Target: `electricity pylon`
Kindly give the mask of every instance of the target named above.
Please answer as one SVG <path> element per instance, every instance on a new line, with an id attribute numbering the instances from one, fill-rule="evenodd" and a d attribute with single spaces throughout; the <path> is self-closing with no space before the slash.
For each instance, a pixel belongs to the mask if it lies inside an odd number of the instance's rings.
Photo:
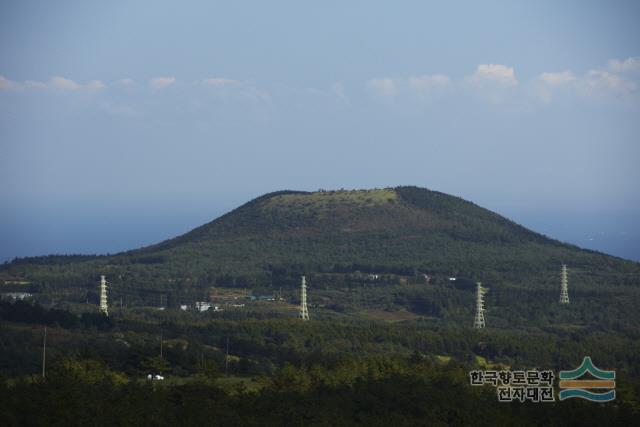
<path id="1" fill-rule="evenodd" d="M 485 289 L 482 287 L 481 282 L 477 282 L 476 303 L 476 311 L 473 328 L 478 329 L 485 327 L 484 310 L 485 311 L 484 305 L 483 294 L 485 293 Z"/>
<path id="2" fill-rule="evenodd" d="M 100 290 L 100 310 L 107 316 L 108 316 L 108 312 L 107 291 L 107 283 L 104 275 L 101 275 Z"/>
<path id="3" fill-rule="evenodd" d="M 301 287 L 301 302 L 299 316 L 302 320 L 309 320 L 309 317 L 307 303 L 307 293 L 306 280 L 305 276 L 302 276 Z"/>
<path id="4" fill-rule="evenodd" d="M 559 299 L 560 304 L 569 304 L 568 287 L 568 276 L 566 264 L 562 264 L 561 277 L 561 288 L 560 301 Z"/>

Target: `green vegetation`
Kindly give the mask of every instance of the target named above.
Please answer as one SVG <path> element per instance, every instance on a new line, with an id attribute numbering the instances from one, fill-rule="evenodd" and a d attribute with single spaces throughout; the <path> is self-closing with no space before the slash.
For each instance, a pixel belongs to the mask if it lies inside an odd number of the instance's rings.
<path id="1" fill-rule="evenodd" d="M 101 273 L 108 276 L 114 297 L 127 296 L 142 304 L 159 298 L 159 292 L 171 295 L 173 304 L 204 297 L 210 287 L 279 288 L 291 289 L 296 286 L 300 274 L 322 273 L 327 274 L 384 273 L 412 277 L 422 273 L 440 277 L 458 276 L 494 284 L 508 281 L 527 289 L 538 289 L 556 278 L 561 261 L 568 264 L 575 284 L 576 275 L 602 287 L 639 284 L 640 268 L 638 264 L 560 243 L 530 231 L 498 215 L 458 198 L 415 187 L 399 187 L 395 189 L 306 193 L 286 191 L 262 196 L 213 221 L 179 237 L 146 248 L 108 256 L 53 256 L 19 259 L 0 267 L 0 275 L 7 281 L 29 281 L 28 289 L 44 297 L 81 302 L 90 296 Z M 342 276 L 340 280 L 345 283 L 353 279 Z"/>
<path id="2" fill-rule="evenodd" d="M 563 424 L 570 415 L 584 424 L 632 424 L 639 411 L 640 381 L 640 265 L 551 240 L 462 199 L 414 187 L 363 191 L 281 192 L 266 195 L 184 235 L 146 248 L 108 256 L 54 256 L 18 259 L 0 268 L 3 292 L 19 289 L 33 294 L 38 304 L 0 302 L 0 379 L 1 425 L 39 425 L 54 417 L 62 425 L 87 424 L 95 412 L 105 413 L 104 425 L 224 423 L 232 425 L 466 424 Z M 494 390 L 469 387 L 467 370 L 492 367 L 563 369 L 576 367 L 587 354 L 602 368 L 616 370 L 619 400 L 609 406 L 567 401 L 550 405 L 497 404 Z M 473 331 L 474 283 L 479 280 L 487 287 L 487 329 Z M 308 276 L 311 321 L 296 320 L 300 274 Z M 109 279 L 110 318 L 97 313 L 99 274 Z M 568 264 L 571 305 L 558 305 L 560 263 Z M 51 374 L 45 382 L 36 377 L 41 368 L 42 325 L 48 325 L 48 357 Z M 179 310 L 178 305 L 210 300 L 222 310 L 203 312 Z M 149 373 L 162 373 L 166 380 L 148 382 Z"/>
<path id="3" fill-rule="evenodd" d="M 123 381 L 123 376 L 93 362 L 68 361 L 57 366 L 46 381 L 24 380 L 10 385 L 0 384 L 0 400 L 3 410 L 0 414 L 0 423 L 5 426 L 22 425 L 38 426 L 43 425 L 227 425 L 242 426 L 287 425 L 293 426 L 318 425 L 344 426 L 349 425 L 398 426 L 431 425 L 566 425 L 568 419 L 579 425 L 632 425 L 638 409 L 630 402 L 601 405 L 572 401 L 550 404 L 497 403 L 494 391 L 489 388 L 469 388 L 465 367 L 453 363 L 435 364 L 429 360 L 402 360 L 387 358 L 369 358 L 338 365 L 330 370 L 318 367 L 298 368 L 288 365 L 270 379 L 258 390 L 246 390 L 241 384 L 233 394 L 203 380 L 196 380 L 179 385 L 145 382 Z"/>
<path id="4" fill-rule="evenodd" d="M 237 425 L 341 425 L 362 424 L 385 425 L 394 422 L 403 425 L 488 425 L 501 424 L 536 425 L 543 419 L 545 424 L 562 425 L 570 418 L 582 425 L 632 425 L 640 410 L 637 398 L 640 382 L 631 382 L 622 374 L 618 383 L 619 399 L 615 404 L 598 405 L 571 401 L 552 404 L 499 404 L 491 387 L 478 389 L 468 386 L 468 371 L 473 368 L 487 368 L 487 359 L 463 355 L 480 344 L 532 357 L 542 349 L 556 355 L 563 347 L 542 337 L 510 335 L 456 330 L 432 332 L 418 324 L 394 324 L 359 322 L 309 322 L 248 320 L 237 322 L 197 318 L 193 324 L 185 318 L 178 322 L 148 315 L 139 321 L 123 319 L 107 335 L 88 330 L 49 329 L 50 357 L 46 381 L 27 375 L 0 382 L 0 424 L 5 425 L 48 425 L 53 418 L 60 425 L 191 425 L 204 422 Z M 24 349 L 20 356 L 37 364 L 41 330 L 26 330 L 19 325 L 4 323 L 2 340 L 10 348 L 16 348 L 17 343 L 35 339 L 33 351 Z M 223 344 L 225 335 L 231 336 L 232 359 L 228 377 L 224 376 Z M 457 348 L 455 362 L 450 356 L 430 355 L 416 350 L 409 352 L 410 347 L 441 351 Z M 164 362 L 158 364 L 159 336 L 150 334 L 162 328 L 165 335 Z M 162 372 L 165 381 L 149 381 L 145 379 L 149 372 Z M 565 356 L 575 364 L 579 348 L 568 348 Z M 172 345 L 174 334 L 187 340 L 188 345 Z M 3 367 L 11 354 L 3 353 Z M 596 356 L 602 360 L 605 349 Z"/>

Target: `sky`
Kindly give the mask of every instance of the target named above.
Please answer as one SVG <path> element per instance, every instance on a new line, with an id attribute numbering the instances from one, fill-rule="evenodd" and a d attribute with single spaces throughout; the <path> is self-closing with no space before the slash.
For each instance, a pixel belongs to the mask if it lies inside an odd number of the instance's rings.
<path id="1" fill-rule="evenodd" d="M 186 232 L 263 193 L 285 189 L 307 190 L 415 185 L 463 197 L 550 237 L 640 262 L 640 2 L 630 1 L 349 1 L 304 2 L 300 1 L 31 1 L 0 1 L 0 262 L 23 256 L 78 253 L 112 253 L 151 244 Z"/>

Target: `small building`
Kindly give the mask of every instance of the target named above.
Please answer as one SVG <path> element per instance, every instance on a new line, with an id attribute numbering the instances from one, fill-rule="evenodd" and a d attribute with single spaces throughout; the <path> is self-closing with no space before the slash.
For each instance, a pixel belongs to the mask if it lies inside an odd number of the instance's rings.
<path id="1" fill-rule="evenodd" d="M 206 302 L 202 301 L 203 302 L 198 301 L 195 303 L 195 307 L 197 311 L 202 312 L 208 311 L 211 307 L 212 309 L 212 305 L 210 302 Z"/>
<path id="2" fill-rule="evenodd" d="M 164 380 L 164 378 L 162 375 L 156 374 L 148 374 L 147 379 L 151 381 L 162 380 Z"/>
<path id="3" fill-rule="evenodd" d="M 275 301 L 275 297 L 272 295 L 257 295 L 259 296 L 253 295 L 247 296 L 247 297 L 251 302 L 260 301 Z"/>
<path id="4" fill-rule="evenodd" d="M 14 301 L 18 300 L 22 300 L 33 297 L 32 296 L 32 294 L 25 292 L 11 292 L 3 294 L 3 296 Z"/>

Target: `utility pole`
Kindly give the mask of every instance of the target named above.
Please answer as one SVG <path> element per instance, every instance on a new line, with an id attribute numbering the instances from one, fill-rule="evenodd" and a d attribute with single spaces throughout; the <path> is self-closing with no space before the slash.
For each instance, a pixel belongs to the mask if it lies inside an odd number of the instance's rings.
<path id="1" fill-rule="evenodd" d="M 104 275 L 101 275 L 100 290 L 101 291 L 100 296 L 100 310 L 107 316 L 108 316 L 108 312 L 107 291 L 107 283 Z"/>
<path id="2" fill-rule="evenodd" d="M 562 264 L 561 277 L 561 288 L 560 301 L 559 299 L 560 304 L 569 304 L 568 287 L 568 276 L 566 264 Z"/>
<path id="3" fill-rule="evenodd" d="M 44 328 L 43 348 L 42 370 L 42 377 L 45 378 L 46 370 L 46 347 L 47 333 L 47 329 L 46 324 Z"/>
<path id="4" fill-rule="evenodd" d="M 226 341 L 226 349 L 225 368 L 225 377 L 229 376 L 228 375 L 229 354 L 229 339 L 227 336 Z"/>
<path id="5" fill-rule="evenodd" d="M 301 287 L 301 302 L 299 316 L 302 320 L 309 320 L 309 316 L 307 304 L 307 294 L 306 279 L 304 275 L 302 276 Z"/>
<path id="6" fill-rule="evenodd" d="M 162 360 L 163 356 L 163 331 L 161 328 L 160 345 L 160 357 Z"/>
<path id="7" fill-rule="evenodd" d="M 481 282 L 477 282 L 476 301 L 476 313 L 474 321 L 474 328 L 477 329 L 484 328 L 485 326 L 484 312 L 485 310 L 484 306 L 483 295 L 485 291 L 482 287 Z"/>

